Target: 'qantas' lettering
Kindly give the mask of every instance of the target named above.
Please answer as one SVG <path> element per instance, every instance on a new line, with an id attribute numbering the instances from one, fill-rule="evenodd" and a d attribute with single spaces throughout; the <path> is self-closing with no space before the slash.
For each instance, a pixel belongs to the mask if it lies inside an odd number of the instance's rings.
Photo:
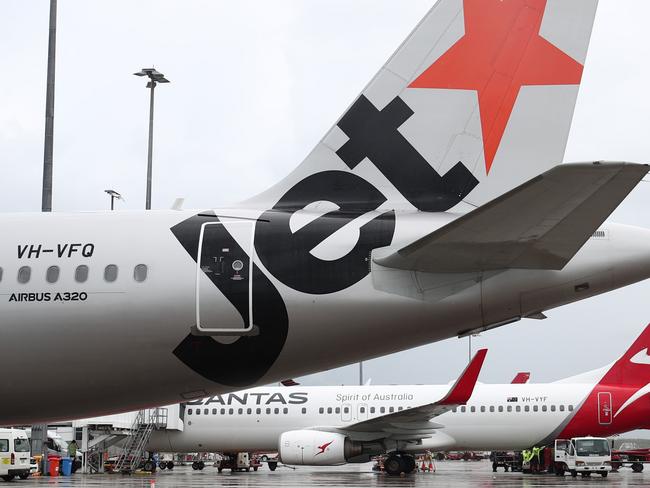
<path id="1" fill-rule="evenodd" d="M 304 392 L 293 392 L 287 395 L 278 392 L 274 393 L 254 392 L 246 393 L 234 393 L 223 395 L 218 395 L 186 403 L 186 405 L 201 405 L 205 406 L 216 405 L 221 405 L 225 406 L 234 405 L 269 405 L 276 404 L 289 405 L 287 404 L 297 405 L 307 403 L 308 399 L 308 393 Z"/>

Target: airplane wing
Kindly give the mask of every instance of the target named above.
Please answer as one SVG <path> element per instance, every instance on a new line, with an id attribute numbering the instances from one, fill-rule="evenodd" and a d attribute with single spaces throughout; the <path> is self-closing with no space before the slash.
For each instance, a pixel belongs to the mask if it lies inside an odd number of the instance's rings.
<path id="1" fill-rule="evenodd" d="M 381 266 L 434 273 L 467 272 L 513 268 L 561 270 L 648 172 L 648 166 L 629 163 L 564 164 L 558 166 L 394 253 L 373 259 Z"/>
<path id="2" fill-rule="evenodd" d="M 404 440 L 402 441 L 417 440 L 430 437 L 434 431 L 443 426 L 430 421 L 430 420 L 447 412 L 460 405 L 466 404 L 471 397 L 487 353 L 487 349 L 482 349 L 477 352 L 472 360 L 444 397 L 436 402 L 384 415 L 338 428 L 318 427 L 313 428 L 318 430 L 344 433 L 352 439 L 362 439 L 366 440 L 381 439 Z"/>

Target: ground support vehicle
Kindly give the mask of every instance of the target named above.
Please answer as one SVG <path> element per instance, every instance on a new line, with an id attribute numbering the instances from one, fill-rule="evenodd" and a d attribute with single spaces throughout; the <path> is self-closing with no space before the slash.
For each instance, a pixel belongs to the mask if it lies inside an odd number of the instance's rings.
<path id="1" fill-rule="evenodd" d="M 219 473 L 220 473 L 225 469 L 229 469 L 233 472 L 239 472 L 243 471 L 248 472 L 251 470 L 256 471 L 261 467 L 261 462 L 257 456 L 251 456 L 249 453 L 241 452 L 236 454 L 224 454 L 220 460 L 215 463 Z"/>
<path id="2" fill-rule="evenodd" d="M 499 467 L 504 468 L 505 472 L 512 471 L 522 471 L 522 457 L 521 452 L 509 451 L 492 451 L 489 458 L 492 463 L 493 472 L 496 472 Z"/>
<path id="3" fill-rule="evenodd" d="M 29 440 L 25 431 L 21 429 L 0 429 L 0 478 L 7 482 L 12 480 L 17 476 L 25 480 L 30 474 L 30 445 Z"/>
<path id="4" fill-rule="evenodd" d="M 562 476 L 568 471 L 574 478 L 580 473 L 583 477 L 590 476 L 593 472 L 606 478 L 611 468 L 611 452 L 608 441 L 604 438 L 586 437 L 566 439 L 558 439 L 555 441 L 554 456 L 554 468 L 556 475 Z"/>
<path id="5" fill-rule="evenodd" d="M 646 448 L 642 449 L 612 450 L 612 459 L 611 463 L 612 471 L 618 471 L 619 468 L 629 466 L 634 472 L 639 473 L 643 471 L 645 464 L 650 463 L 650 449 Z"/>

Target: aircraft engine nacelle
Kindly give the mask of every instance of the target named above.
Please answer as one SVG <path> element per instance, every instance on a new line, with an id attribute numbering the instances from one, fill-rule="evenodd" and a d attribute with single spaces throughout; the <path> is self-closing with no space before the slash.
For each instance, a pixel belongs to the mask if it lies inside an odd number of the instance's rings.
<path id="1" fill-rule="evenodd" d="M 284 464 L 295 465 L 328 466 L 345 464 L 351 459 L 362 454 L 362 445 L 352 441 L 344 435 L 313 430 L 297 430 L 283 433 L 280 437 L 278 450 L 280 459 Z"/>

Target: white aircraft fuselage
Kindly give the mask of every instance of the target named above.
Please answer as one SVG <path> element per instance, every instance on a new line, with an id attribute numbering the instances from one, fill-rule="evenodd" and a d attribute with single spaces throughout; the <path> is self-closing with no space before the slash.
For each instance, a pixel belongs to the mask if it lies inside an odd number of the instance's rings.
<path id="1" fill-rule="evenodd" d="M 356 284 L 335 294 L 307 295 L 282 284 L 275 276 L 282 269 L 267 270 L 259 258 L 253 259 L 263 274 L 253 276 L 252 308 L 258 330 L 248 337 L 205 336 L 197 332 L 197 293 L 201 298 L 202 326 L 229 324 L 242 328 L 246 321 L 223 291 L 197 271 L 197 263 L 183 246 L 196 246 L 200 225 L 179 231 L 179 226 L 197 219 L 201 225 L 219 220 L 245 247 L 247 240 L 235 223 L 251 217 L 251 210 L 226 210 L 213 213 L 230 218 L 196 217 L 197 212 L 171 211 L 40 215 L 36 214 L 0 216 L 6 236 L 0 244 L 1 333 L 0 358 L 18 373 L 0 377 L 0 397 L 12 400 L 0 402 L 0 421 L 4 424 L 17 424 L 44 419 L 66 419 L 189 400 L 327 369 L 506 322 L 620 287 L 650 277 L 650 250 L 647 230 L 611 224 L 603 227 L 605 237 L 591 238 L 563 271 L 509 270 L 500 273 L 440 275 L 383 269 L 374 264 Z M 401 228 L 391 247 L 397 248 L 453 220 L 458 215 L 417 213 L 400 215 Z M 324 248 L 323 253 L 346 255 L 358 240 L 342 237 Z M 141 282 L 134 279 L 137 265 L 146 265 L 146 276 Z M 235 253 L 233 242 L 215 242 L 216 248 Z M 58 279 L 47 281 L 48 267 L 58 266 Z M 40 406 L 41 398 L 61 398 L 48 404 L 47 413 Z M 87 266 L 87 279 L 77 275 L 79 266 Z M 115 281 L 111 281 L 110 264 L 118 267 Z M 270 222 L 256 221 L 255 234 Z M 237 273 L 227 265 L 230 282 Z M 263 245 L 255 241 L 257 254 Z"/>

